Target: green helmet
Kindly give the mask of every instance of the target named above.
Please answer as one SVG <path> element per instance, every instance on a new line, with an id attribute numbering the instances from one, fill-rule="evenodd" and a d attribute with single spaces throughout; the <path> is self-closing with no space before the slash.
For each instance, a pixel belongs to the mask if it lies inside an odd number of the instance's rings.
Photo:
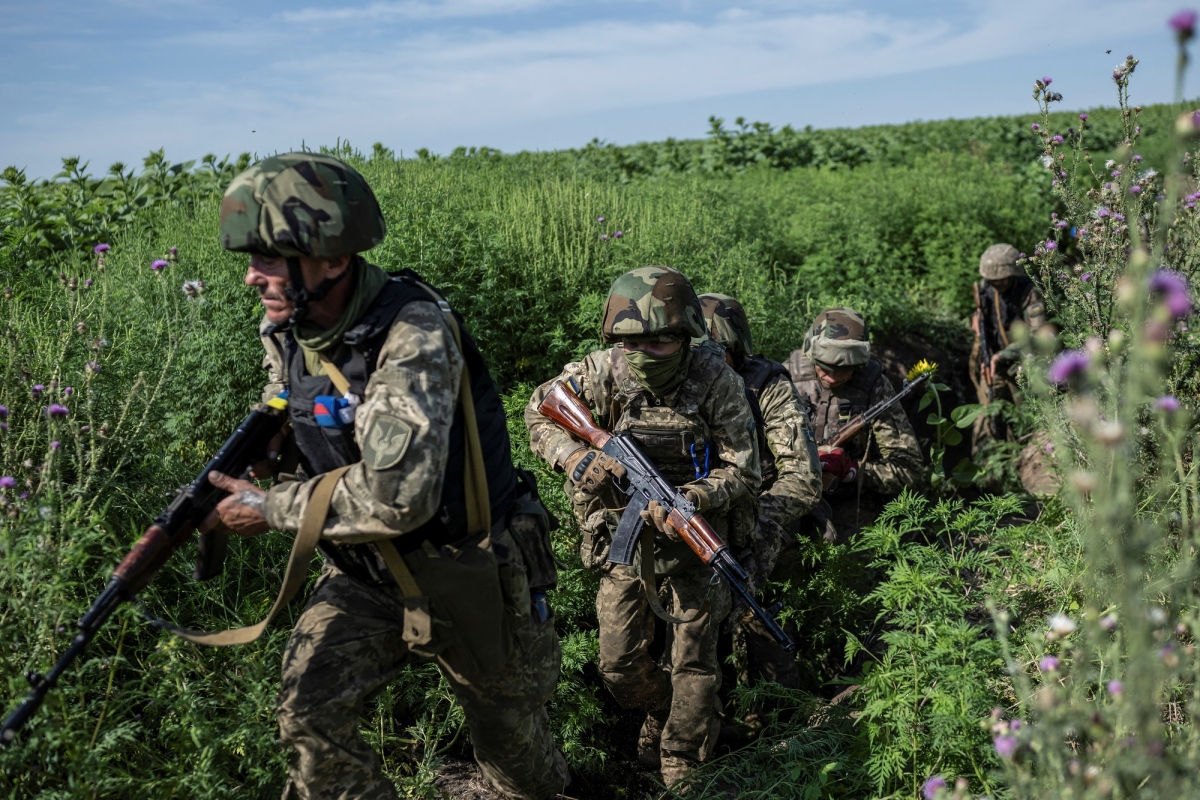
<path id="1" fill-rule="evenodd" d="M 705 336 L 706 332 L 701 309 L 692 285 L 682 273 L 665 266 L 647 266 L 632 270 L 618 277 L 611 286 L 604 311 L 602 327 L 603 342 L 611 344 L 626 338 L 655 339 L 662 341 L 672 341 Z"/>
<path id="2" fill-rule="evenodd" d="M 375 196 L 362 176 L 347 164 L 331 156 L 297 152 L 269 157 L 258 162 L 234 178 L 225 192 L 220 209 L 220 233 L 222 246 L 228 250 L 253 253 L 265 256 L 291 258 L 302 256 L 329 258 L 355 254 L 370 249 L 382 241 L 386 233 L 386 224 Z"/>
<path id="3" fill-rule="evenodd" d="M 727 295 L 719 294 L 703 294 L 699 299 L 709 334 L 713 340 L 724 346 L 735 357 L 745 358 L 754 354 L 753 342 L 747 315 L 742 305 L 735 299 Z"/>
<path id="4" fill-rule="evenodd" d="M 979 270 L 982 277 L 988 280 L 998 280 L 1011 277 L 1020 277 L 1026 274 L 1024 268 L 1017 263 L 1020 255 L 1016 248 L 1009 244 L 994 244 L 987 249 L 981 257 Z"/>
<path id="5" fill-rule="evenodd" d="M 839 371 L 858 368 L 868 363 L 870 356 L 869 331 L 863 316 L 852 309 L 840 307 L 823 310 L 816 318 L 804 341 L 803 352 L 815 363 L 828 371 Z"/>

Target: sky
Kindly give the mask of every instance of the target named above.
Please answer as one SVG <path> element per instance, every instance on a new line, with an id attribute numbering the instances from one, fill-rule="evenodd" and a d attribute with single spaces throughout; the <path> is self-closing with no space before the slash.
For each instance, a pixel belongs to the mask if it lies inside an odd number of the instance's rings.
<path id="1" fill-rule="evenodd" d="M 591 0 L 291 0 L 0 0 L 0 166 L 15 165 L 32 177 L 52 177 L 64 156 L 82 156 L 99 173 L 116 161 L 136 166 L 149 151 L 163 147 L 171 161 L 244 152 L 263 154 L 348 141 L 366 151 L 377 141 L 406 156 L 423 147 L 442 154 L 460 145 L 491 146 L 508 152 L 582 146 L 594 138 L 617 143 L 704 136 L 710 115 L 800 126 L 831 127 L 1036 112 L 1031 84 L 1044 74 L 1053 77 L 1065 108 L 1088 108 L 1116 101 L 1110 71 L 1129 52 L 1142 60 L 1131 85 L 1135 104 L 1172 100 L 1176 47 L 1165 22 L 1181 5 L 1159 0 L 977 0 L 909 2 L 902 0 Z M 1191 65 L 1185 85 L 1189 96 L 1200 96 L 1200 66 Z"/>

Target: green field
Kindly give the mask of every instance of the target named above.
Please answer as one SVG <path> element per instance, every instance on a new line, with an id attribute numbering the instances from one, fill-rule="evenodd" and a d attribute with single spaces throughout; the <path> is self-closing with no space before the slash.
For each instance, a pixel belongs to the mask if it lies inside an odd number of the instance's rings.
<path id="1" fill-rule="evenodd" d="M 800 625 L 805 693 L 739 688 L 731 699 L 731 716 L 773 699 L 766 725 L 700 772 L 692 797 L 723 796 L 707 782 L 721 779 L 753 798 L 916 797 L 931 774 L 967 780 L 971 796 L 1180 797 L 1195 789 L 1197 688 L 1192 626 L 1200 619 L 1191 565 L 1198 510 L 1189 413 L 1155 411 L 1149 401 L 1168 391 L 1194 399 L 1194 344 L 1186 326 L 1166 339 L 1145 331 L 1157 312 L 1143 280 L 1153 261 L 1192 273 L 1197 222 L 1167 183 L 1161 208 L 1139 194 L 1102 195 L 1099 165 L 1112 156 L 1132 168 L 1134 151 L 1166 173 L 1179 161 L 1170 129 L 1177 107 L 1142 110 L 1136 148 L 1120 148 L 1129 123 L 1118 108 L 1091 110 L 1083 141 L 1063 165 L 1076 178 L 1056 186 L 1040 158 L 1048 144 L 1023 117 L 940 122 L 840 131 L 717 130 L 706 140 L 509 156 L 485 149 L 400 160 L 380 145 L 365 155 L 344 144 L 332 149 L 362 170 L 383 205 L 390 235 L 369 257 L 387 269 L 413 268 L 441 287 L 465 317 L 504 392 L 517 461 L 538 471 L 544 496 L 563 522 L 554 544 L 567 567 L 553 599 L 564 644 L 563 675 L 551 713 L 575 776 L 572 797 L 650 796 L 655 784 L 631 766 L 639 715 L 619 711 L 596 677 L 595 578 L 581 568 L 560 481 L 530 454 L 519 414 L 533 386 L 599 344 L 599 310 L 611 279 L 635 265 L 668 264 L 685 272 L 700 291 L 732 293 L 746 305 L 760 350 L 783 359 L 822 306 L 847 303 L 869 314 L 876 345 L 913 335 L 955 357 L 944 369 L 961 368 L 979 254 L 993 242 L 1008 241 L 1030 254 L 1071 348 L 1098 334 L 1092 365 L 1068 393 L 1046 385 L 1042 360 L 1030 361 L 1030 402 L 1012 415 L 1021 432 L 1041 432 L 1068 482 L 1061 495 L 1034 502 L 1002 467 L 1014 448 L 993 452 L 987 482 L 899 500 L 880 523 L 851 544 L 802 543 L 805 572 L 773 587 Z M 137 172 L 120 165 L 100 180 L 74 160 L 52 184 L 34 184 L 10 167 L 0 188 L 0 316 L 4 321 L 0 476 L 12 476 L 0 530 L 0 692 L 9 705 L 24 692 L 24 670 L 47 668 L 109 571 L 178 485 L 189 481 L 258 396 L 263 379 L 256 295 L 241 284 L 246 259 L 217 246 L 217 208 L 223 186 L 247 161 L 171 164 L 157 153 Z M 145 623 L 151 617 L 211 629 L 255 622 L 273 599 L 291 542 L 272 534 L 233 545 L 225 576 L 205 585 L 191 582 L 187 551 L 113 621 L 46 704 L 28 735 L 0 753 L 0 786 L 9 797 L 274 797 L 285 773 L 272 713 L 281 651 L 299 602 L 256 644 L 221 651 L 186 644 Z M 362 726 L 406 797 L 436 797 L 431 778 L 443 760 L 470 757 L 459 713 L 434 667 L 412 666 L 368 708 Z M 1154 258 L 1125 260 L 1140 231 L 1106 229 L 1079 249 L 1052 224 L 1051 214 L 1093 227 L 1096 198 L 1147 222 Z M 1002 758 L 991 709 L 1025 722 L 1017 758 Z M 1070 643 L 1046 640 L 1046 619 L 1061 611 L 1079 622 Z M 934 422 L 926 446 L 950 445 L 956 426 Z M 1065 134 L 1078 115 L 1055 114 L 1039 124 Z M 1059 655 L 1062 672 L 1041 673 L 1036 664 L 1045 651 Z M 1112 676 L 1126 676 L 1123 698 L 1102 689 Z M 42 414 L 49 401 L 71 409 L 63 421 Z M 1114 610 L 1122 623 L 1115 638 L 1099 622 Z M 1120 445 L 1102 432 L 1112 419 L 1124 425 Z M 203 296 L 185 296 L 184 280 L 203 280 Z M 832 707 L 827 702 L 852 683 L 861 688 Z M 111 243 L 101 268 L 92 247 Z M 177 247 L 161 273 L 149 266 Z"/>

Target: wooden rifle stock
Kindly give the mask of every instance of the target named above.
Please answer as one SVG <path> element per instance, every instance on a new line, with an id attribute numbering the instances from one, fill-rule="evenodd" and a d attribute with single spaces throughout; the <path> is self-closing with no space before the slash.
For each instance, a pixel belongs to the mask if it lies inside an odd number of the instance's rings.
<path id="1" fill-rule="evenodd" d="M 596 425 L 589 409 L 578 396 L 560 381 L 556 381 L 547 395 L 537 407 L 537 411 L 565 430 L 585 440 L 597 449 L 602 449 L 612 436 L 609 432 Z"/>
<path id="2" fill-rule="evenodd" d="M 688 519 L 677 510 L 673 509 L 666 519 L 700 559 L 706 564 L 710 564 L 725 543 L 719 535 L 701 515 L 697 514 Z"/>
<path id="3" fill-rule="evenodd" d="M 836 448 L 844 447 L 847 443 L 855 437 L 866 427 L 867 423 L 863 414 L 859 414 L 833 437 L 821 446 L 823 447 Z"/>

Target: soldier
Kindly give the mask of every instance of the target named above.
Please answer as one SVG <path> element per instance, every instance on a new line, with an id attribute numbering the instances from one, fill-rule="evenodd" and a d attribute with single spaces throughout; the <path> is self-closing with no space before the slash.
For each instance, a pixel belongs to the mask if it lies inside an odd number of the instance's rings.
<path id="1" fill-rule="evenodd" d="M 326 563 L 285 650 L 277 714 L 282 742 L 292 751 L 284 798 L 396 798 L 397 793 L 357 728 L 366 699 L 394 679 L 410 657 L 436 660 L 464 710 L 477 762 L 485 779 L 507 798 L 551 798 L 569 781 L 564 760 L 554 745 L 545 705 L 557 681 L 560 654 L 552 616 L 531 598 L 527 569 L 540 558 L 528 548 L 547 547 L 545 514 L 512 464 L 502 403 L 479 350 L 446 301 L 409 271 L 394 279 L 359 255 L 384 239 L 385 223 L 373 193 L 358 172 L 336 158 L 294 152 L 262 160 L 232 180 L 221 205 L 222 246 L 251 254 L 245 284 L 257 288 L 266 314 L 261 329 L 269 375 L 264 401 L 286 389 L 291 432 L 284 451 L 292 451 L 299 468 L 285 466 L 266 492 L 249 482 L 214 473 L 212 483 L 230 492 L 202 527 L 252 537 L 270 528 L 292 532 L 316 525 Z"/>
<path id="2" fill-rule="evenodd" d="M 970 374 L 981 404 L 987 405 L 994 400 L 1004 400 L 1016 404 L 1020 404 L 1020 394 L 1016 379 L 1020 366 L 1022 334 L 1017 328 L 1023 325 L 1027 334 L 1054 335 L 1055 327 L 1046 320 L 1044 300 L 1018 260 L 1021 254 L 1010 244 L 995 244 L 987 249 L 981 257 L 979 270 L 983 279 L 974 287 L 977 294 L 977 310 L 971 319 L 974 336 Z M 986 441 L 1008 438 L 1006 422 L 993 414 L 980 414 L 973 425 L 973 451 L 977 452 Z M 985 351 L 989 356 L 985 365 L 982 355 Z"/>
<path id="3" fill-rule="evenodd" d="M 762 477 L 756 512 L 754 503 L 739 503 L 731 514 L 732 541 L 741 550 L 737 558 L 750 575 L 749 589 L 755 593 L 769 578 L 781 552 L 793 552 L 802 517 L 811 512 L 820 502 L 822 487 L 820 462 L 808 414 L 784 366 L 755 353 L 748 319 L 742 305 L 735 298 L 719 294 L 706 294 L 699 297 L 710 337 L 724 348 L 726 362 L 741 375 L 756 426 Z M 794 657 L 780 647 L 758 619 L 751 617 L 740 622 L 734 636 L 745 641 L 747 679 L 762 678 L 796 690 L 801 687 Z"/>
<path id="4" fill-rule="evenodd" d="M 536 389 L 525 413 L 534 452 L 564 473 L 582 532 L 581 555 L 586 566 L 601 573 L 596 605 L 599 622 L 599 672 L 621 706 L 648 712 L 637 743 L 640 760 L 659 767 L 665 785 L 675 785 L 696 764 L 712 755 L 719 729 L 717 634 L 731 604 L 730 594 L 664 520 L 661 506 L 654 504 L 642 514 L 651 524 L 641 535 L 654 535 L 656 585 L 642 585 L 639 555 L 631 567 L 605 561 L 625 500 L 612 483 L 625 472 L 614 460 L 583 445 L 536 411 L 552 384 L 551 380 Z M 655 466 L 690 498 L 722 537 L 729 535 L 727 513 L 733 503 L 755 495 L 761 482 L 753 419 L 740 377 L 724 363 L 724 350 L 710 340 L 691 347 L 690 340 L 706 333 L 694 288 L 682 274 L 670 268 L 653 266 L 636 269 L 617 278 L 610 290 L 602 321 L 602 339 L 613 347 L 593 352 L 582 361 L 567 364 L 558 379 L 572 384 L 603 427 L 633 435 Z M 669 619 L 667 667 L 656 663 L 650 654 L 659 587 L 678 616 Z"/>
<path id="5" fill-rule="evenodd" d="M 792 352 L 787 365 L 799 393 L 813 404 L 813 429 L 819 445 L 835 436 L 842 426 L 873 405 L 896 394 L 879 361 L 871 358 L 867 324 L 862 316 L 849 308 L 830 308 L 818 314 L 800 349 Z M 923 458 L 913 428 L 903 409 L 897 403 L 845 448 L 818 447 L 827 487 L 826 497 L 832 510 L 829 524 L 825 524 L 824 537 L 831 541 L 844 541 L 877 517 L 885 503 L 906 488 L 921 487 Z"/>

